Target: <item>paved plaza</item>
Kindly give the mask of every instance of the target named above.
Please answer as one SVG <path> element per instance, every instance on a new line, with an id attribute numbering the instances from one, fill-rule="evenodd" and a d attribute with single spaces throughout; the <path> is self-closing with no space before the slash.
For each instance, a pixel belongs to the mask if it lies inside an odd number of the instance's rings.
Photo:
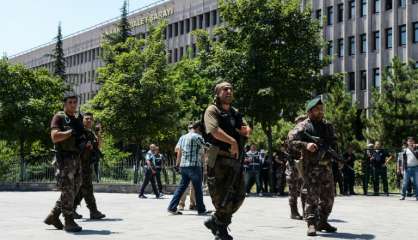
<path id="1" fill-rule="evenodd" d="M 62 240 L 71 239 L 125 239 L 176 240 L 213 239 L 212 235 L 203 227 L 202 223 L 206 217 L 197 216 L 195 212 L 185 211 L 183 216 L 171 216 L 165 211 L 171 197 L 166 195 L 164 199 L 155 200 L 150 194 L 148 199 L 138 199 L 136 194 L 116 194 L 100 193 L 96 194 L 100 210 L 107 214 L 108 218 L 100 221 L 92 221 L 84 219 L 78 221 L 85 231 L 77 234 L 69 234 L 46 225 L 42 222 L 60 193 L 54 192 L 0 192 L 0 217 L 1 240 L 41 239 L 46 240 L 58 239 Z M 418 202 L 411 198 L 403 202 L 399 201 L 397 196 L 387 197 L 373 197 L 353 196 L 351 197 L 337 197 L 335 207 L 329 221 L 337 227 L 339 232 L 334 234 L 321 233 L 319 237 L 309 239 L 352 239 L 403 240 L 416 239 L 418 226 Z M 244 205 L 236 215 L 230 228 L 235 239 L 246 240 L 307 239 L 305 222 L 288 219 L 289 212 L 287 198 L 259 198 L 251 197 L 246 199 Z M 88 212 L 84 203 L 79 212 L 87 218 Z M 210 200 L 207 196 L 205 202 L 208 209 L 213 209 Z"/>

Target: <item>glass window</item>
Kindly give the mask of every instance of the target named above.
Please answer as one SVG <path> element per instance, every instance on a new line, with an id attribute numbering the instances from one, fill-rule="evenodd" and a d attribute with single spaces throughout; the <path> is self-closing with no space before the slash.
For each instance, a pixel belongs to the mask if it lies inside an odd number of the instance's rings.
<path id="1" fill-rule="evenodd" d="M 352 36 L 350 37 L 349 38 L 349 54 L 350 56 L 355 55 L 355 38 L 356 37 Z"/>
<path id="2" fill-rule="evenodd" d="M 391 49 L 393 46 L 393 42 L 392 38 L 393 34 L 392 32 L 392 28 L 388 28 L 387 30 L 386 28 L 386 47 L 387 49 Z"/>
<path id="3" fill-rule="evenodd" d="M 203 21 L 204 17 L 202 13 L 201 15 L 199 15 L 198 25 L 199 23 L 199 29 L 203 29 Z"/>
<path id="4" fill-rule="evenodd" d="M 190 31 L 190 19 L 186 19 L 185 22 L 186 33 L 189 33 Z"/>
<path id="5" fill-rule="evenodd" d="M 392 8 L 393 3 L 392 0 L 386 0 L 385 5 L 385 9 L 387 10 L 391 10 Z"/>
<path id="6" fill-rule="evenodd" d="M 192 20 L 192 31 L 194 31 L 196 29 L 197 25 L 197 17 L 193 17 Z"/>
<path id="7" fill-rule="evenodd" d="M 380 75 L 380 69 L 378 68 L 374 68 L 373 71 L 373 87 L 378 88 L 380 88 L 381 84 Z"/>
<path id="8" fill-rule="evenodd" d="M 217 10 L 213 10 L 215 11 L 212 11 L 212 24 L 213 26 L 217 24 Z"/>
<path id="9" fill-rule="evenodd" d="M 367 51 L 367 35 L 365 34 L 361 34 L 360 37 L 360 52 L 362 53 L 366 53 Z"/>
<path id="10" fill-rule="evenodd" d="M 354 91 L 355 89 L 355 73 L 353 72 L 349 72 L 348 75 L 348 87 L 349 91 Z"/>
<path id="11" fill-rule="evenodd" d="M 362 17 L 367 15 L 367 0 L 360 0 L 361 4 L 360 9 L 360 16 Z"/>
<path id="12" fill-rule="evenodd" d="M 172 38 L 173 34 L 173 31 L 172 26 L 174 25 L 171 24 L 169 25 L 168 26 L 168 38 Z"/>
<path id="13" fill-rule="evenodd" d="M 331 6 L 327 8 L 327 25 L 332 25 L 333 23 L 333 7 Z"/>
<path id="14" fill-rule="evenodd" d="M 366 90 L 367 86 L 367 72 L 366 70 L 362 70 L 361 72 L 360 70 L 360 90 Z"/>
<path id="15" fill-rule="evenodd" d="M 338 5 L 338 10 L 337 15 L 338 13 L 337 19 L 338 17 L 338 22 L 342 22 L 343 21 L 344 7 L 343 3 L 339 4 Z"/>
<path id="16" fill-rule="evenodd" d="M 349 19 L 351 19 L 355 17 L 355 0 L 349 0 L 348 18 Z"/>
<path id="17" fill-rule="evenodd" d="M 381 0 L 374 0 L 373 12 L 376 13 L 380 13 L 381 4 Z"/>
<path id="18" fill-rule="evenodd" d="M 339 57 L 343 57 L 344 55 L 344 43 L 343 39 L 338 39 L 338 55 Z"/>
<path id="19" fill-rule="evenodd" d="M 206 12 L 208 13 L 205 13 L 205 27 L 210 27 L 210 12 Z"/>
<path id="20" fill-rule="evenodd" d="M 333 54 L 333 41 L 328 41 L 327 51 L 327 55 L 330 56 L 334 55 Z"/>
<path id="21" fill-rule="evenodd" d="M 399 26 L 399 45 L 401 46 L 405 46 L 407 41 L 406 26 L 407 25 L 403 25 Z"/>
<path id="22" fill-rule="evenodd" d="M 177 21 L 174 25 L 174 36 L 178 36 L 179 30 L 178 32 L 179 26 L 177 25 L 179 25 Z"/>
<path id="23" fill-rule="evenodd" d="M 374 37 L 373 40 L 373 50 L 379 50 L 380 48 L 380 31 L 377 31 L 373 32 Z"/>
<path id="24" fill-rule="evenodd" d="M 184 27 L 185 21 L 181 21 L 180 24 L 180 35 L 183 35 L 184 33 Z"/>
<path id="25" fill-rule="evenodd" d="M 406 0 L 398 0 L 399 7 L 406 7 Z"/>
<path id="26" fill-rule="evenodd" d="M 413 25 L 413 41 L 414 43 L 418 43 L 418 22 L 414 22 Z"/>

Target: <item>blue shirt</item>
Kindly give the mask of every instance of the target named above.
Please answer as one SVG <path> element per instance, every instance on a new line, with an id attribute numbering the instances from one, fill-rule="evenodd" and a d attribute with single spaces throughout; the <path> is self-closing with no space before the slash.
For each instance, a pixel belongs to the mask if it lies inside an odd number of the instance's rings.
<path id="1" fill-rule="evenodd" d="M 179 148 L 181 152 L 181 158 L 180 167 L 196 167 L 196 166 L 200 167 L 202 166 L 201 157 L 201 152 L 203 148 L 205 142 L 202 136 L 196 133 L 192 132 L 189 133 L 182 136 L 181 136 L 177 144 L 177 148 Z"/>

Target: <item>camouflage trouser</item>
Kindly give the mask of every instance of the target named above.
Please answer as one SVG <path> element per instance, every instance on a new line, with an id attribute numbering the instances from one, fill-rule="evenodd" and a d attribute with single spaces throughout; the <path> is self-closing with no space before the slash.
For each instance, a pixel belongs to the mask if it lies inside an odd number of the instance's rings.
<path id="1" fill-rule="evenodd" d="M 274 171 L 275 187 L 276 192 L 281 193 L 283 193 L 285 187 L 284 176 L 285 170 L 283 166 L 282 165 L 278 165 L 280 166 L 275 167 Z"/>
<path id="2" fill-rule="evenodd" d="M 243 202 L 245 198 L 245 190 L 244 177 L 241 169 L 240 173 L 233 186 L 234 192 L 231 196 L 225 207 L 220 207 L 223 201 L 229 187 L 228 185 L 234 173 L 234 171 L 230 164 L 228 164 L 228 161 L 236 161 L 238 160 L 227 159 L 219 157 L 217 158 L 214 168 L 208 168 L 208 183 L 209 191 L 215 210 L 214 216 L 217 224 L 224 225 L 228 225 L 231 223 L 232 215 L 239 209 Z"/>
<path id="3" fill-rule="evenodd" d="M 89 210 L 91 211 L 95 211 L 97 210 L 96 201 L 94 196 L 92 178 L 92 174 L 93 172 L 92 167 L 89 163 L 88 160 L 84 160 L 82 161 L 87 161 L 82 163 L 82 183 L 79 191 L 75 198 L 74 206 L 74 210 L 80 204 L 83 198 L 84 198 L 85 201 Z"/>
<path id="4" fill-rule="evenodd" d="M 304 205 L 306 196 L 302 192 L 303 180 L 295 166 L 291 166 L 287 163 L 286 170 L 286 180 L 289 190 L 289 204 L 292 205 L 297 205 L 297 201 L 298 197 L 301 197 L 302 203 L 302 205 Z"/>
<path id="5" fill-rule="evenodd" d="M 56 174 L 57 180 L 57 184 L 58 188 L 61 192 L 60 198 L 56 202 L 54 209 L 56 212 L 60 212 L 66 217 L 73 217 L 74 202 L 75 198 L 79 191 L 81 184 L 81 162 L 79 156 L 76 154 L 67 154 L 63 155 L 61 160 L 57 162 L 57 170 Z"/>
<path id="6" fill-rule="evenodd" d="M 326 222 L 332 210 L 335 195 L 333 177 L 332 171 L 330 167 L 322 166 L 317 166 L 305 172 L 306 173 L 304 186 L 307 191 L 305 213 L 306 211 L 307 219 L 308 223 L 318 220 L 322 222 Z"/>

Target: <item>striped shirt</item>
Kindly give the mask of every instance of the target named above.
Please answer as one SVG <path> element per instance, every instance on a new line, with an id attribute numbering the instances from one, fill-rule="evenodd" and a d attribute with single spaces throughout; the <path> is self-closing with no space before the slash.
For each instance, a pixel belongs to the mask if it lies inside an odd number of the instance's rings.
<path id="1" fill-rule="evenodd" d="M 201 154 L 204 144 L 204 140 L 202 136 L 196 133 L 192 132 L 189 133 L 182 136 L 181 136 L 178 142 L 176 147 L 180 149 L 181 153 L 181 158 L 180 167 L 194 167 L 196 166 L 201 167 L 202 165 L 201 158 Z"/>

